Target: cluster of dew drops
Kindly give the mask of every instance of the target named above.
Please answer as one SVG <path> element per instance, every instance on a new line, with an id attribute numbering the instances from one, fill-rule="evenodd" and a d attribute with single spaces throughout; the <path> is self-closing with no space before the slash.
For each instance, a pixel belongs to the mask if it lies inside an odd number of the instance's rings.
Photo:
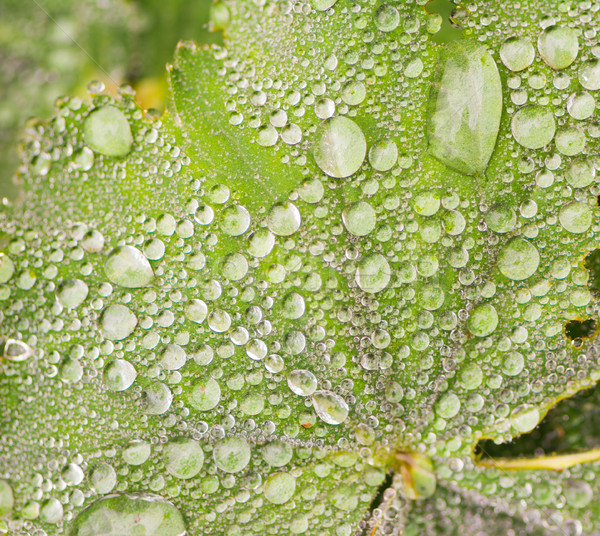
<path id="1" fill-rule="evenodd" d="M 229 125 L 254 132 L 254 141 L 305 172 L 305 180 L 288 197 L 257 214 L 236 200 L 236 192 L 218 181 L 208 188 L 190 171 L 194 164 L 159 120 L 146 121 L 125 89 L 118 103 L 93 88 L 94 106 L 66 98 L 54 122 L 26 147 L 28 181 L 40 187 L 55 175 L 56 187 L 102 179 L 107 192 L 115 179 L 159 189 L 169 181 L 179 181 L 182 192 L 163 201 L 171 209 L 159 212 L 152 206 L 121 221 L 111 206 L 85 222 L 64 217 L 64 228 L 39 232 L 17 228 L 0 256 L 0 297 L 3 301 L 3 368 L 21 394 L 39 377 L 40 400 L 59 385 L 65 402 L 84 391 L 95 407 L 66 411 L 60 422 L 40 408 L 47 420 L 37 429 L 45 449 L 58 455 L 16 470 L 24 478 L 0 480 L 0 511 L 18 511 L 9 528 L 17 534 L 40 534 L 38 526 L 70 527 L 72 535 L 127 533 L 139 519 L 148 520 L 148 534 L 158 534 L 154 519 L 170 519 L 159 534 L 171 536 L 228 530 L 227 534 L 276 533 L 283 525 L 294 535 L 329 529 L 337 536 L 349 536 L 355 528 L 348 513 L 365 511 L 386 474 L 374 461 L 376 446 L 387 447 L 386 436 L 411 440 L 423 451 L 439 437 L 470 434 L 471 428 L 506 417 L 524 400 L 543 399 L 548 387 L 538 380 L 523 390 L 503 388 L 522 374 L 532 356 L 547 349 L 529 331 L 555 339 L 555 358 L 546 363 L 548 384 L 559 384 L 570 346 L 563 336 L 564 319 L 543 319 L 545 307 L 596 314 L 587 268 L 556 249 L 577 244 L 590 253 L 598 227 L 596 174 L 600 163 L 589 148 L 600 135 L 594 115 L 600 88 L 600 49 L 581 46 L 592 38 L 548 16 L 542 19 L 537 42 L 510 32 L 493 54 L 506 76 L 510 102 L 503 103 L 510 120 L 508 150 L 515 163 L 495 176 L 495 193 L 511 200 L 516 182 L 526 183 L 532 194 L 517 205 L 471 198 L 442 181 L 429 188 L 419 187 L 425 120 L 408 132 L 401 121 L 419 117 L 432 77 L 424 33 L 434 34 L 440 26 L 439 16 L 390 2 L 369 11 L 367 4 L 316 0 L 281 3 L 281 18 L 325 24 L 339 16 L 351 28 L 336 51 L 323 57 L 309 48 L 301 66 L 321 65 L 311 80 L 274 78 L 261 63 L 252 69 L 222 48 L 213 53 L 222 64 Z M 585 479 L 573 479 L 564 493 L 567 503 L 582 508 L 590 502 L 593 490 Z M 503 239 L 496 265 L 504 278 L 503 288 L 477 274 L 488 267 L 486 255 Z M 506 330 L 493 299 L 501 292 L 511 297 L 514 329 Z M 469 337 L 480 363 L 462 367 L 461 343 Z M 376 117 L 380 137 L 360 127 L 360 114 Z M 581 2 L 581 26 L 598 13 L 597 5 Z M 540 416 L 532 410 L 513 426 L 525 432 Z M 491 410 L 477 391 L 502 393 Z M 384 80 L 393 70 L 398 90 L 386 94 Z M 457 276 L 449 292 L 439 276 L 447 270 Z M 537 240 L 560 226 L 560 243 Z M 196 499 L 210 505 L 193 515 L 191 505 Z M 28 367 L 29 381 L 18 384 L 21 367 Z M 77 422 L 82 413 L 89 425 L 83 433 Z M 346 486 L 344 478 L 355 473 L 361 478 Z M 265 510 L 285 513 L 271 521 Z M 24 451 L 16 456 L 23 465 L 30 455 Z M 330 459 L 326 446 L 342 453 Z M 330 476 L 332 488 L 321 489 Z"/>

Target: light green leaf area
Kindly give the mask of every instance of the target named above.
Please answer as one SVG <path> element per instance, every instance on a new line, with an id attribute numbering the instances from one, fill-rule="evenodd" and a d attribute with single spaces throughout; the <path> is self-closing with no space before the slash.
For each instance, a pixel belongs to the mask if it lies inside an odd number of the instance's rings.
<path id="1" fill-rule="evenodd" d="M 125 88 L 117 99 L 98 94 L 88 103 L 64 98 L 51 121 L 30 124 L 21 177 L 28 187 L 25 204 L 3 210 L 0 268 L 2 359 L 0 366 L 0 478 L 12 491 L 0 505 L 14 534 L 109 534 L 126 529 L 101 524 L 107 507 L 147 520 L 147 534 L 161 526 L 160 516 L 177 511 L 189 535 L 295 534 L 345 536 L 356 534 L 468 534 L 480 526 L 492 535 L 510 530 L 553 535 L 556 526 L 580 535 L 600 530 L 593 512 L 574 503 L 571 481 L 590 483 L 596 473 L 590 461 L 551 475 L 528 468 L 507 486 L 497 469 L 474 464 L 473 449 L 483 437 L 499 443 L 533 430 L 552 405 L 595 383 L 600 376 L 595 330 L 598 305 L 594 264 L 585 260 L 598 241 L 597 127 L 589 110 L 597 95 L 589 62 L 596 47 L 590 25 L 596 11 L 586 2 L 565 10 L 562 3 L 548 2 L 545 13 L 525 9 L 506 13 L 494 3 L 465 4 L 456 17 L 464 27 L 462 40 L 440 45 L 434 37 L 444 22 L 421 1 L 378 5 L 346 1 L 248 3 L 229 1 L 214 6 L 221 26 L 228 20 L 226 48 L 180 44 L 170 67 L 171 106 L 160 120 L 143 113 Z M 528 499 L 538 482 L 553 482 L 566 501 L 551 504 L 558 517 L 543 516 Z M 531 128 L 542 117 L 544 131 L 532 141 Z M 572 35 L 577 35 L 577 58 L 563 66 L 573 48 Z M 456 121 L 434 119 L 456 109 Z M 178 533 L 175 513 L 167 530 Z"/>

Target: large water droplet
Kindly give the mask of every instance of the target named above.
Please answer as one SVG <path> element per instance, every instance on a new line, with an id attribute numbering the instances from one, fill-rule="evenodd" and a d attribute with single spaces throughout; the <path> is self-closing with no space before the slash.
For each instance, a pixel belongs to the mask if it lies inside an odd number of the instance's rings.
<path id="1" fill-rule="evenodd" d="M 108 278 L 114 283 L 123 287 L 130 288 L 139 288 L 148 285 L 152 279 L 154 275 L 151 265 L 143 253 L 136 248 L 131 246 L 121 246 L 113 249 L 106 258 L 104 265 L 105 272 Z"/>
<path id="2" fill-rule="evenodd" d="M 316 163 L 323 172 L 332 177 L 339 178 L 345 178 L 355 173 L 361 166 L 366 155 L 367 144 L 364 135 L 360 127 L 352 120 L 345 117 L 334 117 L 323 122 L 320 127 L 315 137 L 313 153 Z"/>
<path id="3" fill-rule="evenodd" d="M 535 51 L 533 45 L 529 39 L 522 37 L 509 37 L 502 45 L 500 49 L 500 57 L 505 66 L 512 71 L 517 72 L 524 70 L 531 65 L 535 57 Z"/>
<path id="4" fill-rule="evenodd" d="M 481 337 L 485 337 L 494 332 L 498 324 L 498 315 L 496 309 L 490 304 L 483 304 L 476 307 L 470 314 L 468 324 L 469 330 L 474 336 Z"/>
<path id="5" fill-rule="evenodd" d="M 123 391 L 128 389 L 134 382 L 137 376 L 137 372 L 134 366 L 126 360 L 120 359 L 116 359 L 107 364 L 104 370 L 103 381 L 107 388 L 112 391 Z"/>
<path id="6" fill-rule="evenodd" d="M 208 411 L 217 406 L 221 398 L 221 390 L 217 381 L 212 378 L 209 378 L 205 380 L 201 380 L 194 384 L 188 399 L 190 406 L 199 411 Z"/>
<path id="7" fill-rule="evenodd" d="M 303 396 L 309 396 L 313 394 L 317 387 L 317 379 L 309 370 L 298 369 L 290 372 L 287 379 L 288 386 L 296 395 Z"/>
<path id="8" fill-rule="evenodd" d="M 102 313 L 100 320 L 100 326 L 104 336 L 109 339 L 114 340 L 121 340 L 129 336 L 133 331 L 137 324 L 137 318 L 134 313 L 129 310 L 126 306 L 118 304 L 114 304 L 108 306 Z"/>
<path id="9" fill-rule="evenodd" d="M 214 461 L 218 468 L 227 473 L 237 473 L 243 470 L 249 463 L 251 455 L 251 450 L 245 438 L 229 437 L 222 440 L 215 445 L 213 452 Z"/>
<path id="10" fill-rule="evenodd" d="M 281 236 L 289 236 L 293 234 L 299 229 L 301 222 L 301 217 L 300 212 L 296 206 L 290 202 L 285 202 L 287 203 L 276 204 L 270 210 L 267 217 L 267 224 L 270 231 L 276 235 Z"/>
<path id="11" fill-rule="evenodd" d="M 539 265 L 540 257 L 536 247 L 527 241 L 521 238 L 514 238 L 505 245 L 498 257 L 498 267 L 502 274 L 510 279 L 519 281 L 524 280 L 532 276 L 536 271 Z"/>
<path id="12" fill-rule="evenodd" d="M 564 69 L 571 65 L 576 59 L 579 49 L 579 42 L 577 34 L 572 28 L 553 25 L 544 29 L 538 39 L 538 49 L 545 62 L 552 68 L 558 70 Z"/>
<path id="13" fill-rule="evenodd" d="M 133 140 L 129 123 L 123 112 L 112 106 L 105 106 L 92 112 L 86 119 L 84 125 L 84 134 L 86 142 L 92 150 L 108 156 L 117 157 L 125 156 L 130 152 Z"/>
<path id="14" fill-rule="evenodd" d="M 183 536 L 187 533 L 182 515 L 177 508 L 160 497 L 148 494 L 127 494 L 100 499 L 84 510 L 77 516 L 72 525 L 69 534 L 71 536 L 131 536 L 135 535 L 146 536 Z"/>
<path id="15" fill-rule="evenodd" d="M 378 253 L 373 253 L 363 258 L 358 264 L 355 278 L 357 283 L 361 290 L 368 293 L 376 293 L 381 291 L 386 288 L 390 281 L 391 277 L 391 268 L 386 258 L 382 255 Z"/>
<path id="16" fill-rule="evenodd" d="M 513 135 L 518 143 L 527 148 L 532 149 L 539 149 L 551 142 L 555 134 L 556 126 L 554 116 L 551 110 L 546 107 L 535 105 L 530 105 L 518 111 L 513 117 L 511 126 Z"/>
<path id="17" fill-rule="evenodd" d="M 360 201 L 351 205 L 345 209 L 342 214 L 342 220 L 347 230 L 355 236 L 364 236 L 370 233 L 375 228 L 376 222 L 376 213 L 372 206 L 367 201 Z"/>
<path id="18" fill-rule="evenodd" d="M 473 41 L 463 40 L 455 40 L 444 47 L 440 53 L 436 77 L 430 96 L 427 127 L 430 151 L 433 155 L 450 168 L 469 175 L 483 172 L 487 166 L 496 143 L 502 111 L 502 88 L 497 66 L 485 47 Z"/>
<path id="19" fill-rule="evenodd" d="M 190 439 L 180 439 L 170 441 L 164 446 L 163 455 L 167 472 L 177 478 L 184 479 L 188 479 L 192 478 L 198 474 L 202 468 L 204 463 L 204 452 L 198 443 Z"/>
<path id="20" fill-rule="evenodd" d="M 160 415 L 166 413 L 170 407 L 173 399 L 172 393 L 168 386 L 161 382 L 153 382 L 145 387 L 142 392 L 142 409 L 146 414 L 155 415 Z"/>
<path id="21" fill-rule="evenodd" d="M 296 481 L 295 477 L 288 473 L 284 472 L 279 472 L 269 476 L 265 482 L 264 487 L 264 497 L 270 502 L 274 504 L 283 504 L 290 500 L 294 494 L 296 487 Z"/>
<path id="22" fill-rule="evenodd" d="M 593 91 L 600 89 L 600 61 L 597 57 L 586 61 L 580 66 L 578 75 L 581 85 L 586 89 Z"/>
<path id="23" fill-rule="evenodd" d="M 78 279 L 69 279 L 60 284 L 56 293 L 58 301 L 64 306 L 70 309 L 78 307 L 86 299 L 89 290 L 86 283 Z"/>
<path id="24" fill-rule="evenodd" d="M 328 424 L 334 425 L 338 425 L 344 422 L 348 416 L 349 408 L 347 404 L 343 398 L 337 394 L 331 391 L 316 391 L 313 396 L 313 406 L 319 418 Z"/>
<path id="25" fill-rule="evenodd" d="M 571 233 L 578 234 L 586 232 L 589 228 L 591 226 L 593 217 L 591 208 L 587 204 L 580 202 L 571 202 L 562 206 L 559 212 L 559 220 L 564 229 Z"/>

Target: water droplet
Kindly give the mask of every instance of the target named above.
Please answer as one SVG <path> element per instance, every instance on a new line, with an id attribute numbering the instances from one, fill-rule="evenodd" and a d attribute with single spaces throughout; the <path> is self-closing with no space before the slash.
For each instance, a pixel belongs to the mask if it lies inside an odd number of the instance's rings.
<path id="1" fill-rule="evenodd" d="M 596 107 L 595 98 L 590 94 L 586 92 L 578 92 L 570 95 L 567 101 L 567 111 L 575 120 L 586 120 L 594 114 Z"/>
<path id="2" fill-rule="evenodd" d="M 497 263 L 500 272 L 508 278 L 517 281 L 524 280 L 532 276 L 538 268 L 540 260 L 539 254 L 535 246 L 521 238 L 514 238 L 507 243 L 499 254 Z"/>
<path id="3" fill-rule="evenodd" d="M 519 110 L 513 117 L 511 126 L 513 135 L 518 143 L 527 148 L 532 149 L 538 149 L 544 147 L 552 141 L 556 131 L 556 126 L 554 116 L 551 110 L 546 107 L 535 105 L 531 105 Z"/>
<path id="4" fill-rule="evenodd" d="M 69 279 L 60 284 L 56 293 L 58 301 L 65 307 L 70 309 L 78 307 L 86 299 L 89 290 L 86 283 L 78 279 Z"/>
<path id="5" fill-rule="evenodd" d="M 275 440 L 262 447 L 261 452 L 266 463 L 273 467 L 282 467 L 289 463 L 293 455 L 293 448 L 287 443 L 280 440 Z"/>
<path id="6" fill-rule="evenodd" d="M 128 389 L 134 382 L 137 376 L 137 372 L 134 366 L 126 360 L 120 359 L 116 359 L 107 364 L 104 370 L 103 381 L 107 388 L 112 391 L 123 391 Z"/>
<path id="7" fill-rule="evenodd" d="M 589 186 L 594 181 L 596 174 L 596 170 L 593 164 L 588 159 L 582 158 L 573 160 L 568 168 L 567 167 L 566 176 L 567 181 L 573 188 L 583 188 Z"/>
<path id="8" fill-rule="evenodd" d="M 40 512 L 40 517 L 43 521 L 47 523 L 54 524 L 58 523 L 62 520 L 64 512 L 63 509 L 63 505 L 56 499 L 47 499 L 42 505 Z"/>
<path id="9" fill-rule="evenodd" d="M 375 211 L 369 203 L 365 201 L 360 201 L 351 205 L 344 210 L 342 214 L 342 220 L 347 230 L 355 236 L 365 236 L 375 229 L 376 221 L 376 215 Z"/>
<path id="10" fill-rule="evenodd" d="M 284 472 L 278 472 L 270 475 L 265 482 L 264 487 L 264 497 L 270 502 L 274 504 L 283 504 L 290 500 L 294 494 L 296 487 L 296 481 L 295 477 L 288 473 Z"/>
<path id="11" fill-rule="evenodd" d="M 593 91 L 600 89 L 600 61 L 597 57 L 583 62 L 579 69 L 578 78 L 579 76 L 579 81 L 584 88 Z"/>
<path id="12" fill-rule="evenodd" d="M 349 408 L 347 404 L 343 398 L 332 391 L 316 391 L 313 396 L 313 406 L 319 418 L 328 424 L 334 425 L 338 425 L 344 422 L 348 416 Z"/>
<path id="13" fill-rule="evenodd" d="M 188 479 L 192 478 L 198 474 L 204 465 L 204 453 L 198 442 L 188 439 L 180 439 L 169 441 L 165 446 L 163 452 L 163 456 L 165 463 L 165 467 L 168 473 L 177 478 L 184 479 Z"/>
<path id="14" fill-rule="evenodd" d="M 289 236 L 293 234 L 299 229 L 301 222 L 301 217 L 300 212 L 296 206 L 290 202 L 275 204 L 270 210 L 267 217 L 267 224 L 270 231 L 276 235 L 281 236 Z"/>
<path id="15" fill-rule="evenodd" d="M 380 31 L 385 32 L 391 32 L 399 26 L 400 20 L 400 16 L 398 10 L 394 7 L 387 4 L 382 4 L 375 12 L 374 18 L 375 24 Z"/>
<path id="16" fill-rule="evenodd" d="M 297 293 L 293 292 L 288 294 L 287 294 L 283 300 L 282 307 L 282 313 L 284 317 L 293 320 L 300 318 L 304 315 L 305 309 L 305 301 L 303 297 Z"/>
<path id="17" fill-rule="evenodd" d="M 531 65 L 535 57 L 535 51 L 533 45 L 529 39 L 522 37 L 510 37 L 505 40 L 500 49 L 500 57 L 505 66 L 512 71 L 517 72 L 524 70 Z"/>
<path id="18" fill-rule="evenodd" d="M 129 336 L 133 331 L 137 324 L 137 318 L 134 313 L 129 310 L 126 306 L 118 304 L 114 304 L 108 306 L 102 313 L 100 320 L 100 325 L 103 335 L 110 340 L 122 340 Z"/>
<path id="19" fill-rule="evenodd" d="M 27 344 L 22 341 L 11 339 L 0 341 L 0 354 L 9 361 L 16 362 L 20 362 L 24 361 L 33 355 L 33 351 Z"/>
<path id="20" fill-rule="evenodd" d="M 79 514 L 73 522 L 69 536 L 104 536 L 123 535 L 164 536 L 185 536 L 186 528 L 182 515 L 176 507 L 158 496 L 147 494 L 128 494 L 103 498 L 95 502 Z"/>
<path id="21" fill-rule="evenodd" d="M 378 171 L 383 172 L 390 170 L 396 163 L 398 156 L 398 150 L 395 142 L 389 139 L 385 139 L 378 142 L 371 147 L 369 151 L 369 162 L 374 169 Z"/>
<path id="22" fill-rule="evenodd" d="M 94 467 L 90 477 L 90 482 L 92 486 L 98 494 L 106 494 L 111 492 L 117 484 L 117 476 L 113 467 L 106 463 L 100 463 Z"/>
<path id="23" fill-rule="evenodd" d="M 189 404 L 195 409 L 199 411 L 209 411 L 218 405 L 221 399 L 221 390 L 217 381 L 212 378 L 209 378 L 205 380 L 201 380 L 194 384 L 194 385 L 189 396 Z"/>
<path id="24" fill-rule="evenodd" d="M 311 0 L 311 3 L 314 8 L 315 9 L 319 11 L 324 11 L 329 9 L 338 1 L 336 0 Z"/>
<path id="25" fill-rule="evenodd" d="M 160 364 L 165 369 L 171 371 L 178 370 L 184 366 L 187 360 L 187 356 L 185 350 L 180 346 L 176 344 L 168 344 L 162 352 Z"/>
<path id="26" fill-rule="evenodd" d="M 316 391 L 317 385 L 317 379 L 309 370 L 298 369 L 290 372 L 287 379 L 288 386 L 294 394 L 301 396 L 310 396 Z"/>
<path id="27" fill-rule="evenodd" d="M 142 392 L 142 409 L 146 414 L 155 415 L 160 415 L 166 413 L 170 407 L 173 399 L 172 391 L 163 382 L 153 382 L 145 387 Z"/>
<path id="28" fill-rule="evenodd" d="M 573 479 L 569 479 L 565 481 L 563 488 L 565 498 L 568 504 L 576 508 L 584 508 L 590 503 L 594 495 L 593 491 L 589 483 L 582 480 Z"/>
<path id="29" fill-rule="evenodd" d="M 225 233 L 232 236 L 238 236 L 243 234 L 246 232 L 250 225 L 251 220 L 249 212 L 243 207 L 238 205 L 234 205 L 225 209 L 222 214 L 221 230 Z"/>
<path id="30" fill-rule="evenodd" d="M 445 393 L 438 401 L 436 405 L 435 411 L 440 417 L 445 419 L 449 419 L 457 415 L 461 407 L 461 403 L 457 395 L 453 393 Z"/>
<path id="31" fill-rule="evenodd" d="M 185 312 L 186 318 L 195 323 L 200 324 L 204 322 L 208 313 L 208 309 L 206 304 L 204 301 L 197 299 L 192 299 L 186 305 L 184 310 Z"/>
<path id="32" fill-rule="evenodd" d="M 558 131 L 555 142 L 557 150 L 561 153 L 567 156 L 574 156 L 580 154 L 584 150 L 586 142 L 586 137 L 583 131 L 575 127 L 568 127 Z"/>
<path id="33" fill-rule="evenodd" d="M 237 473 L 243 470 L 249 463 L 251 455 L 251 450 L 245 438 L 229 437 L 218 442 L 215 446 L 213 452 L 213 458 L 218 468 L 227 473 Z"/>
<path id="34" fill-rule="evenodd" d="M 391 277 L 391 268 L 386 258 L 382 254 L 375 253 L 367 256 L 361 259 L 358 264 L 355 278 L 357 283 L 361 290 L 368 293 L 376 293 L 381 291 L 386 288 L 390 281 Z"/>
<path id="35" fill-rule="evenodd" d="M 9 483 L 5 480 L 0 480 L 0 516 L 4 517 L 5 516 L 10 513 L 14 505 L 14 498 L 13 491 Z"/>
<path id="36" fill-rule="evenodd" d="M 429 103 L 427 128 L 428 132 L 429 148 L 433 156 L 452 169 L 470 175 L 485 171 L 496 143 L 502 111 L 502 88 L 497 66 L 485 47 L 474 41 L 466 40 L 455 40 L 446 45 L 440 52 L 436 76 L 437 81 L 433 88 Z"/>
<path id="37" fill-rule="evenodd" d="M 142 252 L 136 248 L 131 246 L 121 246 L 113 249 L 106 258 L 104 265 L 105 272 L 110 281 L 123 287 L 130 288 L 139 288 L 148 285 L 153 278 L 154 274 L 149 262 Z"/>
<path id="38" fill-rule="evenodd" d="M 579 49 L 579 42 L 577 34 L 573 29 L 555 25 L 551 25 L 543 30 L 538 39 L 538 49 L 544 61 L 552 68 L 558 70 L 564 69 L 571 65 L 576 59 Z"/>
<path id="39" fill-rule="evenodd" d="M 258 130 L 257 135 L 257 143 L 262 146 L 269 147 L 274 145 L 278 142 L 279 135 L 276 129 L 271 125 L 265 125 Z"/>
<path id="40" fill-rule="evenodd" d="M 355 173 L 361 167 L 365 157 L 367 147 L 364 135 L 360 127 L 352 120 L 345 117 L 334 117 L 323 122 L 317 132 L 314 144 L 314 157 L 317 164 L 322 171 L 333 178 L 345 178 Z"/>
<path id="41" fill-rule="evenodd" d="M 351 106 L 356 106 L 362 103 L 366 96 L 366 89 L 363 83 L 359 81 L 355 80 L 347 83 L 344 87 L 341 94 L 342 100 L 347 104 Z"/>
<path id="42" fill-rule="evenodd" d="M 8 256 L 3 253 L 0 253 L 0 284 L 5 283 L 10 280 L 13 275 L 15 271 L 14 263 Z"/>
<path id="43" fill-rule="evenodd" d="M 564 229 L 571 233 L 578 234 L 586 232 L 588 230 L 592 223 L 593 216 L 591 208 L 587 204 L 580 202 L 570 202 L 562 206 L 559 212 L 559 220 Z"/>
<path id="44" fill-rule="evenodd" d="M 498 315 L 496 309 L 490 304 L 482 304 L 473 309 L 469 317 L 468 326 L 471 333 L 477 337 L 485 337 L 494 332 L 498 324 Z"/>
<path id="45" fill-rule="evenodd" d="M 122 111 L 112 106 L 104 106 L 93 111 L 86 119 L 84 123 L 84 134 L 86 142 L 93 151 L 112 157 L 121 157 L 126 155 L 130 152 L 133 140 L 129 123 Z"/>
<path id="46" fill-rule="evenodd" d="M 488 212 L 485 217 L 485 220 L 489 228 L 493 231 L 501 234 L 509 232 L 516 226 L 517 218 L 515 211 L 510 207 L 503 205 L 494 205 Z"/>

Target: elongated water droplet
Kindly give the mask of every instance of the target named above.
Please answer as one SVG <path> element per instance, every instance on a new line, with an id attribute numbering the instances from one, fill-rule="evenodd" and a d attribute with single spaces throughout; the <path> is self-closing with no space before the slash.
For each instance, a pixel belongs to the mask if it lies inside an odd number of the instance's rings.
<path id="1" fill-rule="evenodd" d="M 470 175 L 483 172 L 486 168 L 493 152 L 498 134 L 502 109 L 502 90 L 500 78 L 496 64 L 485 48 L 478 43 L 466 40 L 455 40 L 444 47 L 440 53 L 436 77 L 430 96 L 427 125 L 430 152 L 443 163 L 456 171 Z"/>
<path id="2" fill-rule="evenodd" d="M 313 406 L 319 418 L 328 424 L 338 425 L 344 422 L 348 416 L 349 408 L 347 404 L 343 398 L 337 394 L 331 391 L 316 391 L 313 396 Z"/>
<path id="3" fill-rule="evenodd" d="M 352 120 L 345 117 L 334 117 L 323 122 L 316 134 L 313 152 L 316 163 L 323 172 L 334 178 L 345 178 L 355 173 L 361 166 L 366 155 L 367 144 L 361 128 Z"/>

